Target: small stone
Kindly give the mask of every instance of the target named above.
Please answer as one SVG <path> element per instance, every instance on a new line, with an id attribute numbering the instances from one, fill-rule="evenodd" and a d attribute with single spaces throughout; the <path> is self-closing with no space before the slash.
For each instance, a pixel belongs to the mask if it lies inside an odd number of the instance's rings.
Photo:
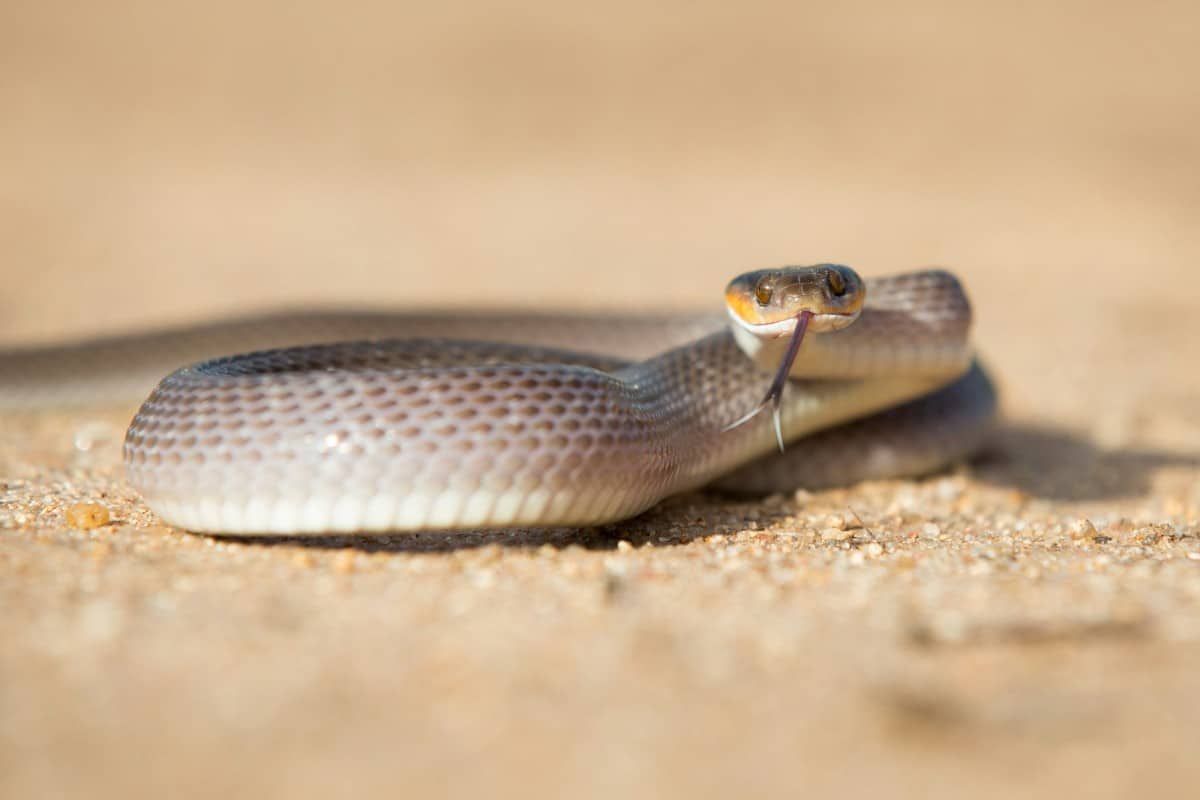
<path id="1" fill-rule="evenodd" d="M 825 526 L 828 528 L 841 529 L 845 529 L 846 525 L 846 522 L 843 516 L 835 514 L 831 514 L 825 518 Z"/>
<path id="2" fill-rule="evenodd" d="M 66 512 L 66 520 L 72 527 L 83 530 L 91 530 L 109 524 L 111 516 L 107 507 L 98 503 L 85 501 L 77 503 L 68 508 Z"/>
<path id="3" fill-rule="evenodd" d="M 617 550 L 620 552 L 628 552 L 634 550 L 633 545 L 629 541 L 625 540 L 620 540 L 617 544 Z"/>
<path id="4" fill-rule="evenodd" d="M 1071 538 L 1075 540 L 1081 540 L 1095 537 L 1097 533 L 1096 529 L 1089 519 L 1081 519 L 1072 522 L 1069 528 Z"/>
<path id="5" fill-rule="evenodd" d="M 942 533 L 940 526 L 934 523 L 925 523 L 921 529 L 921 534 L 922 538 L 931 539 L 937 539 Z"/>
<path id="6" fill-rule="evenodd" d="M 826 527 L 821 530 L 819 534 L 822 541 L 829 542 L 839 542 L 848 540 L 853 537 L 853 532 L 838 528 L 830 527 Z"/>
<path id="7" fill-rule="evenodd" d="M 884 550 L 883 546 L 877 542 L 871 542 L 866 546 L 865 551 L 867 555 L 873 558 L 877 558 L 883 554 Z"/>

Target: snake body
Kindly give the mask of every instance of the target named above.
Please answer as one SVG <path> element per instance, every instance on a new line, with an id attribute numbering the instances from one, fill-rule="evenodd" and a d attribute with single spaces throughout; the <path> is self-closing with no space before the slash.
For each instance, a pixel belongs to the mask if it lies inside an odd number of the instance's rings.
<path id="1" fill-rule="evenodd" d="M 161 518 L 189 530 L 231 534 L 276 534 L 598 524 L 635 515 L 670 495 L 710 484 L 759 492 L 928 471 L 967 453 L 979 443 L 995 410 L 995 394 L 969 347 L 970 307 L 959 281 L 944 271 L 929 271 L 873 280 L 862 316 L 842 331 L 806 338 L 779 407 L 787 451 L 778 455 L 769 414 L 727 427 L 759 401 L 776 357 L 769 342 L 752 362 L 719 316 L 615 318 L 533 318 L 522 325 L 511 317 L 383 317 L 366 326 L 361 316 L 349 320 L 353 336 L 396 337 L 285 347 L 204 361 L 168 374 L 146 400 L 128 428 L 123 455 L 129 480 Z M 346 330 L 314 333 L 310 327 L 291 341 L 336 338 Z M 13 356 L 0 357 L 0 386 L 11 382 Z M 627 350 L 598 353 L 624 337 Z M 26 354 L 26 369 L 48 360 Z"/>

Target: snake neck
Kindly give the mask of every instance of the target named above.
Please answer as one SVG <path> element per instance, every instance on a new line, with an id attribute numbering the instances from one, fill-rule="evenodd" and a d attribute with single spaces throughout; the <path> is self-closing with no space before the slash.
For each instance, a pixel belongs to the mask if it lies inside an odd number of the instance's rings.
<path id="1" fill-rule="evenodd" d="M 723 331 L 616 372 L 613 376 L 633 391 L 634 424 L 646 441 L 663 442 L 660 469 L 685 488 L 696 488 L 739 465 L 776 450 L 776 438 L 769 410 L 728 431 L 726 427 L 760 402 L 772 374 L 756 367 L 739 348 L 731 332 Z M 784 441 L 793 441 L 807 433 L 861 417 L 916 397 L 953 380 L 968 367 L 969 358 L 933 374 L 897 374 L 870 380 L 805 378 L 791 380 L 784 391 L 780 411 Z"/>

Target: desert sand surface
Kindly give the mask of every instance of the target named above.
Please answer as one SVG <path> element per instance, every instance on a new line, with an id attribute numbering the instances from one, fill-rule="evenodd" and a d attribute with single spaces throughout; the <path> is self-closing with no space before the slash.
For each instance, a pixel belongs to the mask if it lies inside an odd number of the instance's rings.
<path id="1" fill-rule="evenodd" d="M 1200 281 L 1200 94 L 1199 15 L 1193 3 L 643 3 L 283 4 L 218 2 L 191 6 L 123 1 L 84 7 L 54 2 L 0 8 L 0 345 L 18 346 L 294 306 L 713 309 L 732 274 L 761 266 L 834 260 L 870 276 L 938 264 L 962 275 L 977 310 L 976 343 L 1001 388 L 1003 417 L 994 441 L 977 459 L 935 476 L 752 499 L 686 494 L 630 522 L 595 529 L 256 540 L 215 539 L 170 528 L 154 517 L 122 478 L 119 441 L 133 408 L 43 409 L 0 417 L 0 797 L 405 795 L 706 797 L 816 794 L 962 797 L 1190 795 L 1200 774 L 1191 743 L 1200 724 Z M 92 529 L 72 525 L 67 510 L 83 500 L 104 506 L 112 521 Z"/>

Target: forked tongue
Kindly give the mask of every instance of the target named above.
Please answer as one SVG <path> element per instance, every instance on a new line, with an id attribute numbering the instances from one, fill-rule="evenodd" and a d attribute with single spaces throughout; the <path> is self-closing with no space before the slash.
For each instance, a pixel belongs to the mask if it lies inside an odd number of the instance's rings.
<path id="1" fill-rule="evenodd" d="M 754 418 L 769 405 L 771 405 L 775 433 L 780 452 L 784 452 L 784 443 L 782 435 L 780 407 L 784 388 L 803 339 L 813 312 L 804 309 L 799 315 L 783 359 L 762 401 L 747 414 L 722 429 L 723 432 L 736 428 Z"/>

